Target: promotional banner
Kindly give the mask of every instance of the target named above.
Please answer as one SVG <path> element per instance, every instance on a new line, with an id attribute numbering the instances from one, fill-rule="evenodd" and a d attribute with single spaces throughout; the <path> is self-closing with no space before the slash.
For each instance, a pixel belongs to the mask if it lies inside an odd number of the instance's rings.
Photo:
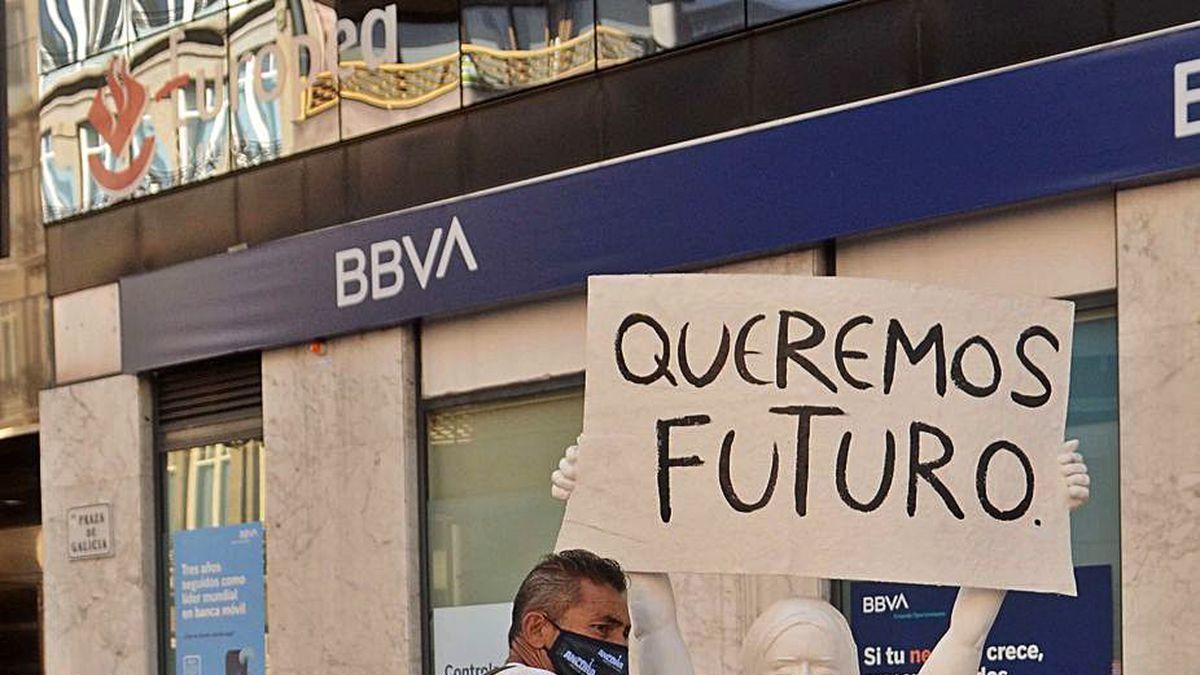
<path id="1" fill-rule="evenodd" d="M 223 527 L 173 532 L 176 648 L 176 672 L 180 675 L 265 675 L 264 564 L 263 533 L 261 523 L 254 522 Z"/>
<path id="2" fill-rule="evenodd" d="M 1106 565 L 1075 568 L 1078 596 L 1073 598 L 1043 594 L 1009 593 L 989 635 L 983 653 L 980 675 L 1111 675 L 1113 655 L 1113 631 L 1111 567 Z M 861 675 L 908 675 L 917 673 L 939 639 L 946 633 L 957 588 L 855 581 L 851 586 L 851 625 L 858 648 Z"/>
<path id="3" fill-rule="evenodd" d="M 616 558 L 630 571 L 786 574 L 1074 593 L 1066 490 L 1057 460 L 1064 434 L 1074 306 L 1064 301 L 984 295 L 928 286 L 860 279 L 781 276 L 663 275 L 592 278 L 589 286 L 586 399 L 578 486 L 567 507 L 557 547 L 585 548 Z"/>

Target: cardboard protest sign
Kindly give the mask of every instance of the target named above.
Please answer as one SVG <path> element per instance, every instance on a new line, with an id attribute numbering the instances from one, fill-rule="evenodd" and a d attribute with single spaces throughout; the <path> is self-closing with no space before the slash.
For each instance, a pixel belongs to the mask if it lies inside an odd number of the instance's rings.
<path id="1" fill-rule="evenodd" d="M 1065 427 L 1073 314 L 1070 302 L 984 295 L 927 286 L 859 279 L 776 276 L 660 275 L 592 278 L 589 288 L 586 400 L 578 485 L 568 504 L 557 548 L 583 547 L 616 558 L 630 571 L 758 573 L 974 586 L 1074 594 L 1066 491 L 1056 463 Z"/>

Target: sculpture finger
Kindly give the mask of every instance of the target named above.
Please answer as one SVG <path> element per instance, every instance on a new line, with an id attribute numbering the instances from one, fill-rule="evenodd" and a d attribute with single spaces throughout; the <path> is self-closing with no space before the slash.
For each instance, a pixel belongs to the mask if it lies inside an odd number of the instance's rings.
<path id="1" fill-rule="evenodd" d="M 1058 462 L 1063 465 L 1072 464 L 1085 464 L 1082 455 L 1076 452 L 1064 452 L 1058 455 Z"/>
<path id="2" fill-rule="evenodd" d="M 1070 486 L 1079 486 L 1086 487 L 1090 486 L 1090 476 L 1085 473 L 1080 474 L 1075 474 L 1067 477 L 1067 484 Z"/>
<path id="3" fill-rule="evenodd" d="M 1062 465 L 1061 470 L 1063 475 L 1069 477 L 1075 475 L 1086 475 L 1088 472 L 1086 465 L 1081 463 L 1075 463 Z"/>
<path id="4" fill-rule="evenodd" d="M 577 465 L 574 459 L 564 456 L 559 462 L 557 471 L 561 472 L 565 476 L 573 481 L 577 476 Z"/>

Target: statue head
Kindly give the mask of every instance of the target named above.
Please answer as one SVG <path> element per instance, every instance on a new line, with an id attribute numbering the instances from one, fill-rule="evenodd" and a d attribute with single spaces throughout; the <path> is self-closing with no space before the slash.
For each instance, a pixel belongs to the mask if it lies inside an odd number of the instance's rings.
<path id="1" fill-rule="evenodd" d="M 856 646 L 847 621 L 832 605 L 822 600 L 806 598 L 788 598 L 774 603 L 757 618 L 747 633 L 742 649 L 743 675 L 859 675 Z"/>

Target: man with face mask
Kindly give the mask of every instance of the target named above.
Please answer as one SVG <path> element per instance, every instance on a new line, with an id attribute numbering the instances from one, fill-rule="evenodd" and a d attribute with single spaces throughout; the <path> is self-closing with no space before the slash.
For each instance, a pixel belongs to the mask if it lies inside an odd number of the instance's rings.
<path id="1" fill-rule="evenodd" d="M 627 647 L 631 624 L 626 595 L 627 585 L 625 576 L 617 562 L 583 550 L 569 550 L 546 556 L 525 578 L 515 597 L 510 630 L 508 664 L 491 672 L 509 675 L 623 675 L 629 672 Z"/>

